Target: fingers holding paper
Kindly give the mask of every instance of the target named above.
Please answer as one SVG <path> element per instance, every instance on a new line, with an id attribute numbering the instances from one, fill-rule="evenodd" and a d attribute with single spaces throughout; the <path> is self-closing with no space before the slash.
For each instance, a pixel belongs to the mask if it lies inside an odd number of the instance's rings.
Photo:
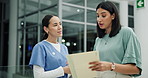
<path id="1" fill-rule="evenodd" d="M 113 64 L 109 62 L 99 61 L 92 61 L 94 62 L 89 62 L 90 67 L 88 68 L 91 69 L 93 71 L 104 71 L 111 70 L 111 65 Z"/>

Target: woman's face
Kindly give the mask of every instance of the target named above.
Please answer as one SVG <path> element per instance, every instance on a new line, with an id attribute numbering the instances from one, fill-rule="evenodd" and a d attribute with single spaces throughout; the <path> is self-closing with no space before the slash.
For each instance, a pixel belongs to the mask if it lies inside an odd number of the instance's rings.
<path id="1" fill-rule="evenodd" d="M 112 21 L 114 18 L 114 13 L 112 16 L 109 12 L 109 11 L 106 10 L 101 8 L 98 8 L 96 14 L 97 12 L 97 22 L 100 28 L 103 29 L 107 30 L 111 30 Z"/>
<path id="2" fill-rule="evenodd" d="M 61 37 L 62 35 L 62 27 L 60 19 L 56 16 L 53 16 L 50 20 L 49 22 L 51 23 L 49 24 L 47 29 L 48 31 L 48 36 L 53 37 Z"/>

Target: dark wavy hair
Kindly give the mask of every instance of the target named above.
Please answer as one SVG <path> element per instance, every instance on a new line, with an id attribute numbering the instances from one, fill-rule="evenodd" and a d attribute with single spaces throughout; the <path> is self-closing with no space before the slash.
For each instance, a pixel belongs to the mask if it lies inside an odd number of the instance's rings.
<path id="1" fill-rule="evenodd" d="M 55 15 L 45 15 L 45 16 L 42 20 L 42 24 L 43 28 L 45 25 L 47 28 L 50 23 L 50 21 L 49 23 L 50 19 Z M 43 40 L 46 39 L 47 39 L 48 35 L 44 30 Z"/>
<path id="2" fill-rule="evenodd" d="M 97 10 L 97 9 L 101 8 L 106 10 L 110 12 L 108 13 L 112 14 L 110 15 L 115 14 L 115 17 L 113 21 L 112 19 L 112 27 L 111 25 L 112 29 L 111 27 L 111 33 L 110 31 L 109 37 L 112 37 L 116 35 L 117 33 L 118 35 L 119 30 L 120 32 L 121 26 L 119 18 L 118 10 L 115 4 L 109 1 L 104 1 L 106 2 L 102 2 L 99 4 L 98 5 L 96 8 L 96 12 Z M 105 34 L 105 29 L 101 29 L 98 24 L 97 22 L 97 35 L 99 38 L 103 38 L 106 33 Z"/>

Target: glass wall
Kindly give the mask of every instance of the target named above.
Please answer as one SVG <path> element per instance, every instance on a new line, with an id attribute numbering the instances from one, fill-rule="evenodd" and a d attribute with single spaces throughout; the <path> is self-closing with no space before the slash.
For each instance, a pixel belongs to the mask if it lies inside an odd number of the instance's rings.
<path id="1" fill-rule="evenodd" d="M 65 44 L 68 48 L 70 54 L 80 52 L 84 52 L 84 44 L 83 46 L 84 42 L 84 24 L 71 23 L 67 22 L 63 22 L 63 32 L 62 43 Z"/>
<path id="2" fill-rule="evenodd" d="M 62 19 L 70 20 L 75 21 L 84 22 L 84 8 L 75 7 L 66 5 L 61 6 L 63 7 L 62 10 Z"/>
<path id="3" fill-rule="evenodd" d="M 87 7 L 92 8 L 96 8 L 99 3 L 103 1 L 106 1 L 104 0 L 87 0 Z"/>
<path id="4" fill-rule="evenodd" d="M 85 4 L 85 0 L 63 0 L 63 2 L 64 2 L 77 5 L 84 6 Z"/>
<path id="5" fill-rule="evenodd" d="M 96 23 L 96 18 L 97 20 L 96 15 L 96 11 L 92 10 L 87 10 L 87 22 L 90 23 Z"/>
<path id="6" fill-rule="evenodd" d="M 91 51 L 93 47 L 96 36 L 95 37 L 96 33 L 96 13 L 95 9 L 98 4 L 102 1 L 105 1 L 103 0 L 63 0 L 62 5 L 62 18 L 63 26 L 64 30 L 63 31 L 64 33 L 62 39 L 62 43 L 64 43 L 68 48 L 70 54 L 73 53 L 82 52 Z"/>
<path id="7" fill-rule="evenodd" d="M 95 39 L 97 36 L 96 26 L 92 25 L 87 25 L 87 51 L 92 51 L 94 46 L 95 40 Z"/>

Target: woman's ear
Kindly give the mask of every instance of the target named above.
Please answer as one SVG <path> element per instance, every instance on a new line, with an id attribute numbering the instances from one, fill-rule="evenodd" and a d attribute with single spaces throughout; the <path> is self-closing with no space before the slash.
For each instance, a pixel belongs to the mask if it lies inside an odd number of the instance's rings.
<path id="1" fill-rule="evenodd" d="M 43 28 L 46 33 L 48 34 L 49 31 L 47 27 L 45 25 Z"/>
<path id="2" fill-rule="evenodd" d="M 114 20 L 115 16 L 114 12 L 112 15 L 112 20 Z"/>

